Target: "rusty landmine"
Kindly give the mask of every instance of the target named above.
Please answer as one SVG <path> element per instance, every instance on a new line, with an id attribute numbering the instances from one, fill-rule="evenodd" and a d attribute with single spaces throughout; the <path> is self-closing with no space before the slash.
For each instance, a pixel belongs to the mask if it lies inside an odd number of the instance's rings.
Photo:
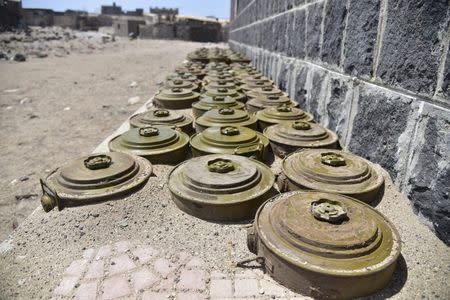
<path id="1" fill-rule="evenodd" d="M 67 163 L 61 167 L 52 172 L 45 180 L 41 180 L 41 184 L 43 192 L 41 203 L 46 213 L 56 207 L 61 210 L 65 207 L 87 204 L 99 201 L 112 199 L 117 196 L 125 195 L 141 187 L 146 183 L 152 172 L 152 164 L 143 158 L 122 153 L 115 153 L 111 152 L 103 154 L 95 154 L 83 157 Z"/>
<path id="2" fill-rule="evenodd" d="M 297 191 L 279 195 L 265 202 L 257 212 L 254 224 L 248 233 L 248 249 L 262 259 L 266 272 L 283 285 L 301 294 L 320 299 L 347 299 L 368 295 L 381 289 L 388 284 L 392 277 L 401 248 L 400 236 L 392 223 L 380 213 L 366 204 L 353 198 L 331 193 L 312 191 Z"/>
<path id="3" fill-rule="evenodd" d="M 278 185 L 282 191 L 289 191 L 302 189 L 321 190 L 321 191 L 338 193 L 353 197 L 368 203 L 373 202 L 379 195 L 383 188 L 384 180 L 383 176 L 373 163 L 365 159 L 354 154 L 333 149 L 303 149 L 291 154 L 284 159 L 282 165 L 282 174 L 279 178 Z"/>

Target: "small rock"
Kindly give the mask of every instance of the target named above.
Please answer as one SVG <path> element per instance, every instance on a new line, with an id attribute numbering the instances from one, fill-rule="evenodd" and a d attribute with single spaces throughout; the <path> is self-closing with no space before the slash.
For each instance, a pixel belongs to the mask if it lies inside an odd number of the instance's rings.
<path id="1" fill-rule="evenodd" d="M 19 180 L 15 179 L 11 181 L 10 184 L 15 185 L 18 181 Z"/>
<path id="2" fill-rule="evenodd" d="M 8 106 L 4 109 L 9 110 L 13 109 L 12 108 L 12 106 Z"/>
<path id="3" fill-rule="evenodd" d="M 134 97 L 132 97 L 128 99 L 128 105 L 133 105 L 139 102 L 140 102 L 140 97 L 138 96 Z"/>
<path id="4" fill-rule="evenodd" d="M 62 110 L 67 111 L 71 110 L 71 107 L 66 107 Z"/>
<path id="5" fill-rule="evenodd" d="M 3 91 L 5 92 L 3 93 L 15 93 L 19 91 L 19 89 L 8 89 Z"/>
<path id="6" fill-rule="evenodd" d="M 90 215 L 95 218 L 99 217 L 99 213 L 91 213 Z"/>
<path id="7" fill-rule="evenodd" d="M 38 116 L 32 113 L 30 114 L 28 114 L 29 119 L 31 119 L 38 118 Z"/>
<path id="8" fill-rule="evenodd" d="M 122 220 L 118 222 L 117 221 L 118 226 L 121 226 L 119 227 L 124 228 L 128 226 L 128 219 L 126 218 Z"/>
<path id="9" fill-rule="evenodd" d="M 131 84 L 129 86 L 129 87 L 134 88 L 136 88 L 138 85 L 139 84 L 135 81 L 131 82 Z"/>
<path id="10" fill-rule="evenodd" d="M 26 61 L 26 56 L 20 53 L 16 53 L 13 57 L 13 60 L 18 62 L 22 62 Z"/>
<path id="11" fill-rule="evenodd" d="M 23 176 L 18 179 L 23 182 L 28 180 L 30 178 L 27 176 Z"/>
<path id="12" fill-rule="evenodd" d="M 27 104 L 32 102 L 31 99 L 26 97 L 26 98 L 21 99 L 20 102 L 21 105 Z"/>

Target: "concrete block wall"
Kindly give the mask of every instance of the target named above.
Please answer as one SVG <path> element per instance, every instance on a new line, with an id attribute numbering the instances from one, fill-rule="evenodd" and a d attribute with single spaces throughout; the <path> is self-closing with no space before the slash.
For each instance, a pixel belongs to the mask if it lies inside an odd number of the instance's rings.
<path id="1" fill-rule="evenodd" d="M 450 4 L 447 0 L 231 0 L 236 13 L 230 29 L 230 47 L 247 55 L 258 69 L 271 78 L 306 110 L 312 112 L 317 121 L 337 132 L 345 149 L 378 163 L 388 170 L 398 188 L 408 196 L 418 217 L 433 229 L 440 238 L 450 245 L 450 55 L 449 47 L 450 31 Z"/>

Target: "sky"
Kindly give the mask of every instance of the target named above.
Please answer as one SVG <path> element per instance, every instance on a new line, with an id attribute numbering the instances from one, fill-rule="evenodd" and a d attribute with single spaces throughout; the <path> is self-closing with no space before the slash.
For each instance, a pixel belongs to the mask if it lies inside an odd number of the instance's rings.
<path id="1" fill-rule="evenodd" d="M 143 8 L 145 13 L 149 13 L 149 6 L 168 7 L 179 8 L 179 13 L 182 15 L 201 16 L 213 16 L 224 19 L 228 19 L 230 11 L 230 0 L 121 0 L 115 0 L 117 6 L 122 6 L 122 10 L 134 10 L 137 8 Z M 112 5 L 113 0 L 74 0 L 70 1 L 66 0 L 22 0 L 22 6 L 25 8 L 45 8 L 52 9 L 56 11 L 65 11 L 66 9 L 83 10 L 90 12 L 100 12 L 101 5 Z"/>

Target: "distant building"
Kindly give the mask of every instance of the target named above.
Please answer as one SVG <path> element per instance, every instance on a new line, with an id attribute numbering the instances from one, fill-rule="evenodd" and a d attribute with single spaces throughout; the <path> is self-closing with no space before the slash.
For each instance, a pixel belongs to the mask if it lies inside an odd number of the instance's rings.
<path id="1" fill-rule="evenodd" d="M 142 9 L 137 9 L 134 11 L 127 11 L 126 10 L 125 15 L 132 16 L 143 16 L 144 10 Z"/>
<path id="2" fill-rule="evenodd" d="M 185 40 L 201 42 L 218 42 L 222 41 L 223 36 L 222 31 L 222 25 L 218 21 L 212 20 L 208 18 L 190 17 L 179 17 L 175 25 L 176 38 L 178 39 Z"/>
<path id="3" fill-rule="evenodd" d="M 22 9 L 22 14 L 24 19 L 24 23 L 28 26 L 42 26 L 40 27 L 53 26 L 54 24 L 54 14 L 53 10 L 47 9 L 23 8 L 25 9 Z"/>
<path id="4" fill-rule="evenodd" d="M 168 8 L 162 7 L 164 8 L 154 7 L 150 7 L 150 13 L 153 14 L 157 15 L 157 23 L 166 22 L 175 22 L 178 14 L 178 8 Z"/>
<path id="5" fill-rule="evenodd" d="M 130 33 L 134 33 L 137 37 L 140 33 L 139 25 L 145 25 L 145 20 L 141 17 L 124 16 L 122 17 L 118 17 L 113 19 L 113 23 L 114 33 L 118 36 L 129 36 Z"/>
<path id="6" fill-rule="evenodd" d="M 101 14 L 108 15 L 121 15 L 123 14 L 122 7 L 120 6 L 116 6 L 116 4 L 114 1 L 112 6 L 101 6 Z"/>
<path id="7" fill-rule="evenodd" d="M 21 17 L 22 4 L 20 0 L 0 0 L 0 29 L 8 29 L 15 28 L 19 26 L 21 22 L 22 16 Z"/>

